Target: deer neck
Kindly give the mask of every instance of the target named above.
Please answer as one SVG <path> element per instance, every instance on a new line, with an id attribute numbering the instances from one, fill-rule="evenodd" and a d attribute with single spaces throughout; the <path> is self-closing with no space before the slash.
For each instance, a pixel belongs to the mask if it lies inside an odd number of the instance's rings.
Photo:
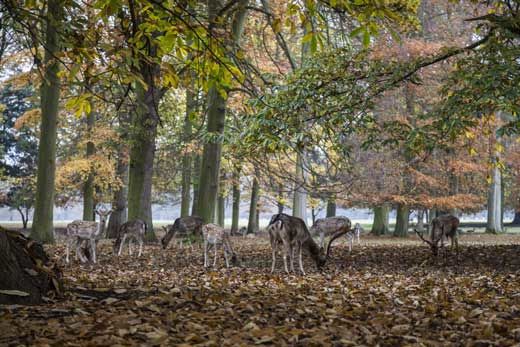
<path id="1" fill-rule="evenodd" d="M 96 231 L 96 236 L 100 236 L 104 235 L 106 221 L 100 221 L 98 224 L 97 233 Z"/>
<path id="2" fill-rule="evenodd" d="M 309 237 L 302 245 L 303 248 L 307 250 L 314 261 L 318 264 L 324 260 L 324 256 L 323 258 L 320 251 L 320 247 L 316 244 L 312 238 L 313 237 Z"/>

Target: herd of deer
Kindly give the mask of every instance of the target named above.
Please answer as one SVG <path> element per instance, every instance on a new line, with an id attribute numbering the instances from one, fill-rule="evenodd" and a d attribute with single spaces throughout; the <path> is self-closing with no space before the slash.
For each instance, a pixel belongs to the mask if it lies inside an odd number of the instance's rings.
<path id="1" fill-rule="evenodd" d="M 305 274 L 302 257 L 303 249 L 307 252 L 315 262 L 318 269 L 324 266 L 329 256 L 332 243 L 345 234 L 349 242 L 349 253 L 352 249 L 353 241 L 356 237 L 359 244 L 362 228 L 358 223 L 352 228 L 350 219 L 343 217 L 331 217 L 318 219 L 309 230 L 302 219 L 281 213 L 273 215 L 266 230 L 269 236 L 272 253 L 272 261 L 271 272 L 274 272 L 276 264 L 276 254 L 281 246 L 285 271 L 289 274 L 289 269 L 294 272 L 294 257 L 296 252 L 301 273 Z M 235 265 L 238 261 L 238 256 L 233 249 L 229 231 L 215 224 L 204 224 L 202 218 L 195 216 L 177 218 L 173 224 L 163 227 L 165 234 L 161 241 L 162 247 L 166 249 L 172 238 L 178 239 L 181 247 L 184 241 L 202 237 L 204 246 L 204 268 L 209 266 L 208 252 L 214 247 L 214 255 L 213 266 L 216 266 L 219 248 L 223 249 L 226 267 L 229 267 L 230 261 Z M 83 262 L 88 261 L 81 249 L 83 243 L 89 243 L 92 262 L 96 263 L 96 248 L 97 242 L 104 234 L 106 220 L 112 211 L 106 210 L 95 210 L 100 217 L 100 222 L 75 220 L 67 226 L 66 235 L 66 262 L 69 262 L 70 249 L 75 243 L 76 249 L 76 257 Z M 459 218 L 449 215 L 443 215 L 432 220 L 431 240 L 427 240 L 419 232 L 415 231 L 423 241 L 430 245 L 434 255 L 437 255 L 440 241 L 443 248 L 445 238 L 450 238 L 452 245 L 458 249 L 457 229 L 459 225 Z M 120 227 L 117 238 L 112 246 L 114 254 L 121 255 L 125 241 L 128 241 L 129 253 L 132 256 L 132 239 L 139 243 L 139 257 L 142 253 L 145 235 L 147 229 L 145 221 L 137 219 L 125 223 Z M 319 246 L 313 239 L 312 235 L 318 235 L 320 240 Z M 323 247 L 326 235 L 330 237 L 327 247 Z M 289 267 L 286 261 L 289 257 Z"/>

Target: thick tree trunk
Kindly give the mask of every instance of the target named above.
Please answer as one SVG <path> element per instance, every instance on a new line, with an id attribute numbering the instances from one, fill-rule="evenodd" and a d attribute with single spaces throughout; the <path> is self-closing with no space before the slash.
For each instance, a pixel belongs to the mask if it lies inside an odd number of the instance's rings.
<path id="1" fill-rule="evenodd" d="M 520 225 L 520 209 L 517 209 L 515 212 L 514 217 L 511 223 L 513 225 Z"/>
<path id="2" fill-rule="evenodd" d="M 232 220 L 231 233 L 237 233 L 239 229 L 240 204 L 240 168 L 236 167 L 233 176 L 233 182 L 232 197 L 233 201 L 232 212 Z"/>
<path id="3" fill-rule="evenodd" d="M 389 233 L 389 215 L 390 209 L 387 203 L 373 208 L 374 216 L 374 220 L 372 226 L 371 233 L 375 235 L 383 235 Z"/>
<path id="4" fill-rule="evenodd" d="M 117 238 L 120 226 L 127 221 L 127 211 L 126 207 L 127 199 L 128 173 L 128 160 L 126 148 L 121 144 L 118 153 L 118 159 L 116 172 L 118 176 L 122 181 L 122 185 L 114 194 L 112 205 L 114 210 L 111 214 L 109 218 L 107 230 L 107 238 Z"/>
<path id="5" fill-rule="evenodd" d="M 253 179 L 253 183 L 252 188 L 250 205 L 248 222 L 247 233 L 254 233 L 258 230 L 257 217 L 257 209 L 259 197 L 259 183 L 256 174 Z"/>
<path id="6" fill-rule="evenodd" d="M 181 217 L 187 217 L 190 213 L 190 202 L 191 198 L 190 194 L 191 186 L 191 177 L 192 155 L 186 149 L 183 156 L 182 165 L 183 165 L 182 172 L 181 213 Z M 194 87 L 193 82 L 186 92 L 186 112 L 184 122 L 184 127 L 183 132 L 185 145 L 190 141 L 192 133 L 192 126 L 191 117 L 196 108 L 195 95 L 193 89 Z"/>
<path id="7" fill-rule="evenodd" d="M 20 232 L 10 231 L 0 228 L 0 304 L 38 304 L 43 302 L 43 297 L 61 296 L 63 292 L 62 273 L 55 263 L 50 261 L 41 244 L 25 238 Z"/>
<path id="8" fill-rule="evenodd" d="M 193 184 L 192 182 L 193 189 L 193 198 L 191 214 L 193 216 L 199 216 L 197 208 L 198 208 L 199 183 L 200 179 L 201 164 L 201 160 L 200 155 L 196 155 L 194 158 L 193 163 L 193 178 L 192 176 Z"/>
<path id="9" fill-rule="evenodd" d="M 488 204 L 487 208 L 488 212 L 486 232 L 491 233 L 500 233 L 503 231 L 502 226 L 502 211 L 501 177 L 501 173 L 499 167 L 495 165 L 493 169 L 492 177 L 492 181 L 490 185 L 488 196 Z"/>
<path id="10" fill-rule="evenodd" d="M 153 240 L 157 239 L 153 230 L 151 210 L 153 168 L 155 152 L 155 141 L 159 117 L 157 112 L 159 102 L 162 96 L 162 92 L 154 85 L 160 73 L 160 66 L 153 63 L 141 62 L 141 75 L 147 84 L 146 91 L 142 83 L 137 83 L 136 88 L 137 110 L 133 116 L 132 127 L 130 134 L 130 153 L 129 176 L 128 199 L 128 220 L 143 219 L 147 225 L 147 240 Z M 149 55 L 154 56 L 154 52 Z"/>
<path id="11" fill-rule="evenodd" d="M 83 188 L 83 220 L 88 221 L 95 221 L 94 208 L 94 175 L 92 166 L 92 162 L 90 172 L 86 181 Z M 87 145 L 86 152 L 87 161 L 94 154 L 95 150 L 94 144 L 91 140 L 92 132 L 94 126 L 95 120 L 95 113 L 91 111 L 87 116 L 87 131 L 89 138 Z"/>
<path id="12" fill-rule="evenodd" d="M 327 201 L 326 213 L 326 217 L 332 217 L 336 216 L 336 204 L 335 199 L 331 198 Z"/>
<path id="13" fill-rule="evenodd" d="M 47 5 L 45 41 L 45 51 L 43 64 L 44 72 L 44 77 L 41 87 L 41 113 L 40 136 L 39 142 L 35 208 L 31 233 L 31 237 L 41 242 L 53 242 L 53 216 L 55 185 L 56 153 L 57 121 L 60 95 L 59 62 L 55 57 L 60 52 L 60 45 L 59 34 L 62 21 L 63 9 L 61 2 L 57 0 L 48 0 Z"/>
<path id="14" fill-rule="evenodd" d="M 408 235 L 409 219 L 410 211 L 408 206 L 403 205 L 399 204 L 397 210 L 396 224 L 394 232 L 394 236 L 399 237 L 407 237 Z"/>

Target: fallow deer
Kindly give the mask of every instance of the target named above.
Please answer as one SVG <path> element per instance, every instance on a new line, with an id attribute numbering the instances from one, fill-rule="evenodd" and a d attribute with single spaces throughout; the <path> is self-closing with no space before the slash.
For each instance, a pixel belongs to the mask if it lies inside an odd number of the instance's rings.
<path id="1" fill-rule="evenodd" d="M 96 263 L 96 249 L 97 241 L 103 237 L 106 221 L 112 210 L 99 210 L 99 209 L 94 212 L 100 216 L 100 222 L 90 221 L 76 220 L 67 225 L 66 240 L 66 262 L 69 263 L 70 248 L 75 242 L 76 246 L 76 257 L 79 257 L 81 262 L 86 262 L 87 260 L 80 249 L 83 241 L 90 243 L 91 253 L 93 263 Z"/>
<path id="2" fill-rule="evenodd" d="M 229 268 L 229 258 L 230 254 L 232 263 L 237 263 L 238 259 L 236 254 L 233 249 L 230 240 L 230 234 L 221 227 L 215 224 L 207 224 L 202 226 L 202 230 L 204 241 L 204 267 L 208 267 L 208 252 L 211 247 L 214 247 L 214 258 L 213 267 L 216 267 L 218 248 L 221 246 L 223 249 L 224 256 L 227 268 Z"/>
<path id="3" fill-rule="evenodd" d="M 458 240 L 458 235 L 457 230 L 460 223 L 459 218 L 449 214 L 445 215 L 442 215 L 433 219 L 431 223 L 431 227 L 430 240 L 425 239 L 415 228 L 414 230 L 421 239 L 423 241 L 429 245 L 431 249 L 434 256 L 438 255 L 439 245 L 439 241 L 442 243 L 440 248 L 444 248 L 444 238 L 451 240 L 451 249 L 455 248 L 457 254 L 459 253 Z"/>
<path id="4" fill-rule="evenodd" d="M 305 223 L 302 219 L 282 213 L 273 215 L 267 229 L 269 234 L 272 251 L 272 265 L 271 272 L 274 272 L 276 263 L 276 251 L 281 242 L 283 246 L 283 255 L 285 271 L 289 273 L 287 262 L 287 256 L 289 256 L 291 270 L 294 271 L 294 257 L 293 250 L 295 246 L 299 257 L 299 261 L 300 271 L 305 275 L 303 266 L 302 251 L 304 248 L 310 255 L 315 262 L 318 269 L 321 269 L 325 264 L 329 256 L 331 244 L 336 239 L 350 231 L 350 220 L 348 226 L 335 233 L 331 238 L 328 244 L 326 252 L 315 243 Z"/>
<path id="5" fill-rule="evenodd" d="M 129 221 L 121 225 L 119 229 L 117 238 L 114 243 L 113 248 L 113 252 L 119 256 L 121 255 L 124 244 L 128 238 L 129 255 L 132 255 L 132 239 L 136 240 L 139 244 L 139 249 L 138 256 L 139 258 L 142 254 L 145 234 L 147 230 L 147 225 L 143 220 L 138 219 L 131 221 Z"/>
<path id="6" fill-rule="evenodd" d="M 323 218 L 316 220 L 314 224 L 310 229 L 311 235 L 319 235 L 320 239 L 320 248 L 324 248 L 324 241 L 326 236 L 331 236 L 340 231 L 350 230 L 345 234 L 349 242 L 349 252 L 351 252 L 354 237 L 357 236 L 358 242 L 359 244 L 359 234 L 361 230 L 361 227 L 358 222 L 354 228 L 355 229 L 351 229 L 351 222 L 348 218 L 339 216 L 337 217 L 331 217 Z"/>
<path id="7" fill-rule="evenodd" d="M 161 242 L 163 249 L 166 249 L 170 241 L 174 237 L 180 240 L 181 246 L 184 239 L 189 239 L 194 236 L 198 238 L 202 237 L 202 233 L 201 229 L 203 224 L 202 218 L 195 216 L 190 216 L 186 217 L 181 217 L 176 219 L 173 225 L 169 225 L 163 228 L 166 232 L 165 236 L 162 238 Z"/>

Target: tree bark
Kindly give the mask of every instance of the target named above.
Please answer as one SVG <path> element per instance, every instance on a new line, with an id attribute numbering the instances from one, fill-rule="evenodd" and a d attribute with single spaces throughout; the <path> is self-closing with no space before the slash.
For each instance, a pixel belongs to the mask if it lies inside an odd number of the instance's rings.
<path id="1" fill-rule="evenodd" d="M 296 179 L 294 195 L 293 200 L 293 216 L 300 218 L 307 223 L 307 213 L 306 209 L 307 195 L 305 191 L 301 186 L 303 183 L 304 174 L 303 164 L 303 160 L 302 156 L 299 152 L 297 155 L 296 170 Z"/>
<path id="2" fill-rule="evenodd" d="M 278 197 L 277 206 L 278 214 L 279 214 L 283 213 L 284 209 L 283 198 L 283 184 L 280 183 L 278 189 Z"/>
<path id="3" fill-rule="evenodd" d="M 60 43 L 59 34 L 61 30 L 63 11 L 63 6 L 59 0 L 48 0 L 47 4 L 45 42 L 45 51 L 43 64 L 44 70 L 44 77 L 41 87 L 41 113 L 40 136 L 39 142 L 35 208 L 31 233 L 31 237 L 41 242 L 53 242 L 53 216 L 55 185 L 56 155 L 56 145 L 58 113 L 60 92 L 59 67 L 59 61 L 54 57 L 60 52 Z"/>
<path id="4" fill-rule="evenodd" d="M 383 204 L 373 208 L 374 216 L 374 221 L 372 226 L 371 233 L 375 235 L 383 235 L 389 233 L 389 214 L 390 210 L 388 204 Z"/>
<path id="5" fill-rule="evenodd" d="M 231 233 L 237 233 L 239 229 L 240 204 L 240 168 L 236 166 L 233 175 L 233 188 L 232 197 L 233 201 L 232 212 L 232 220 Z"/>
<path id="6" fill-rule="evenodd" d="M 397 211 L 396 224 L 394 232 L 394 236 L 399 237 L 408 237 L 409 217 L 410 211 L 408 206 L 406 206 L 401 204 L 399 205 L 398 206 Z"/>
<path id="7" fill-rule="evenodd" d="M 520 225 L 520 209 L 517 209 L 515 212 L 514 217 L 511 223 L 513 225 Z"/>
<path id="8" fill-rule="evenodd" d="M 219 91 L 216 85 L 212 85 L 208 91 L 207 131 L 212 137 L 204 146 L 201 168 L 197 212 L 200 217 L 207 223 L 213 220 L 218 190 L 218 186 L 222 144 L 220 139 L 223 134 L 226 115 L 226 98 Z M 248 0 L 239 0 L 237 6 L 236 11 L 231 24 L 232 42 L 232 49 L 236 50 L 243 31 Z M 226 31 L 226 24 L 221 17 L 220 11 L 225 7 L 225 2 L 221 0 L 208 1 L 208 15 L 210 26 L 213 30 L 220 29 Z"/>
<path id="9" fill-rule="evenodd" d="M 41 244 L 26 238 L 19 232 L 11 231 L 6 230 L 0 227 L 0 304 L 39 304 L 43 302 L 43 297 L 56 296 L 60 297 L 63 292 L 62 273 L 55 263 L 50 261 Z"/>
<path id="10" fill-rule="evenodd" d="M 422 233 L 424 230 L 424 217 L 425 213 L 424 209 L 419 209 L 417 212 L 417 230 Z"/>
<path id="11" fill-rule="evenodd" d="M 181 207 L 181 217 L 185 217 L 189 216 L 190 210 L 190 202 L 191 198 L 190 194 L 191 186 L 191 177 L 192 155 L 186 148 L 182 162 L 183 167 L 182 172 Z M 186 112 L 184 120 L 184 126 L 183 133 L 185 146 L 190 141 L 192 133 L 192 127 L 191 116 L 195 109 L 196 108 L 194 88 L 194 83 L 192 83 L 186 92 Z"/>
<path id="12" fill-rule="evenodd" d="M 248 222 L 247 233 L 254 233 L 258 230 L 257 217 L 257 209 L 259 197 L 259 183 L 256 174 L 253 179 L 253 183 L 252 188 L 250 205 Z"/>
<path id="13" fill-rule="evenodd" d="M 114 193 L 112 205 L 114 210 L 110 215 L 107 228 L 107 238 L 117 238 L 118 236 L 120 226 L 127 221 L 127 212 L 126 205 L 127 201 L 128 173 L 128 156 L 124 145 L 120 145 L 118 152 L 117 170 L 116 172 L 122 183 L 122 186 Z"/>
<path id="14" fill-rule="evenodd" d="M 225 198 L 224 191 L 225 179 L 225 175 L 222 175 L 220 179 L 219 191 L 218 195 L 217 212 L 217 224 L 221 226 L 222 227 L 224 227 L 225 223 Z"/>
<path id="15" fill-rule="evenodd" d="M 501 220 L 502 212 L 501 213 L 502 208 L 501 204 L 502 200 L 501 191 L 501 172 L 495 161 L 492 174 L 492 181 L 489 188 L 488 199 L 488 205 L 487 207 L 488 211 L 486 232 L 491 233 L 499 233 L 503 232 Z"/>
<path id="16" fill-rule="evenodd" d="M 199 216 L 197 208 L 198 208 L 199 183 L 200 179 L 201 164 L 200 155 L 196 155 L 193 161 L 193 184 L 192 182 L 193 190 L 193 195 L 192 208 L 191 215 L 194 216 Z"/>
<path id="17" fill-rule="evenodd" d="M 83 220 L 88 221 L 95 221 L 94 208 L 94 175 L 92 165 L 94 163 L 90 163 L 91 168 L 87 179 L 84 184 L 83 191 Z M 87 131 L 89 138 L 89 140 L 87 144 L 86 153 L 87 160 L 90 162 L 90 158 L 95 152 L 95 147 L 93 142 L 91 138 L 94 125 L 95 121 L 95 113 L 91 111 L 87 116 Z"/>
<path id="18" fill-rule="evenodd" d="M 327 201 L 326 213 L 326 217 L 332 217 L 336 216 L 336 204 L 335 199 L 331 198 Z"/>

